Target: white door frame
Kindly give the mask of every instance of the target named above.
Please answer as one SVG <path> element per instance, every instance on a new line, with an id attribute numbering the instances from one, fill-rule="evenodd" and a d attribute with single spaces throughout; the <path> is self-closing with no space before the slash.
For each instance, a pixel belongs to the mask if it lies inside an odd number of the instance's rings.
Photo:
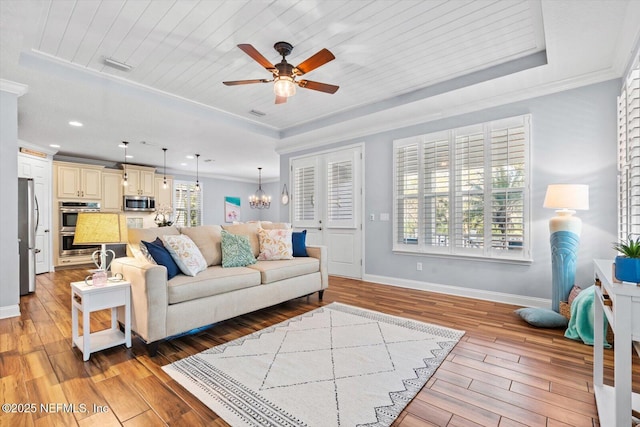
<path id="1" fill-rule="evenodd" d="M 365 197 L 365 146 L 364 142 L 357 143 L 318 151 L 304 155 L 294 156 L 289 158 L 288 173 L 288 188 L 293 190 L 293 175 L 292 171 L 294 162 L 306 158 L 311 159 L 320 156 L 324 156 L 333 153 L 356 148 L 360 150 L 360 157 L 359 174 L 358 178 L 360 185 L 361 193 L 359 199 L 361 205 L 356 208 L 357 219 L 360 229 L 360 257 L 361 259 L 358 278 L 362 278 L 364 274 L 365 260 L 365 235 L 364 231 L 365 219 L 365 208 L 366 204 Z M 293 215 L 294 203 L 288 203 L 288 215 L 289 219 L 293 224 Z M 322 182 L 322 186 L 326 188 L 326 182 Z"/>

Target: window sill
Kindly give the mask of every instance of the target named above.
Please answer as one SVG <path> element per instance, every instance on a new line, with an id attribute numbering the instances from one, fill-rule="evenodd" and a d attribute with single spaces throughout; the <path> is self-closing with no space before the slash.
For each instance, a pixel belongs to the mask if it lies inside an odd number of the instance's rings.
<path id="1" fill-rule="evenodd" d="M 518 258 L 496 257 L 491 257 L 479 255 L 459 254 L 437 253 L 412 251 L 397 249 L 393 249 L 391 253 L 402 255 L 421 256 L 419 257 L 459 260 L 497 263 L 506 264 L 510 264 L 529 265 L 533 263 L 533 259 L 529 258 Z"/>

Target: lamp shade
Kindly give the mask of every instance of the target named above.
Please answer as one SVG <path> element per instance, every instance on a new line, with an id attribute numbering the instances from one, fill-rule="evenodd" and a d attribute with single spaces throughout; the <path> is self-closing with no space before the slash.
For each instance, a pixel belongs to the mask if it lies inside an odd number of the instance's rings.
<path id="1" fill-rule="evenodd" d="M 125 216 L 117 213 L 95 212 L 82 212 L 78 214 L 73 244 L 118 244 L 127 242 L 127 225 Z"/>
<path id="2" fill-rule="evenodd" d="M 567 184 L 553 184 L 548 186 L 543 206 L 546 208 L 575 210 L 589 210 L 589 185 Z"/>

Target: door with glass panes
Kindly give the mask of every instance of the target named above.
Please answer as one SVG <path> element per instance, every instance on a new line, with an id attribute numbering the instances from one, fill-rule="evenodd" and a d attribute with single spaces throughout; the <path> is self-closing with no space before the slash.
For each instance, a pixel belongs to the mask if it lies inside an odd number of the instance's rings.
<path id="1" fill-rule="evenodd" d="M 307 244 L 328 246 L 328 266 L 329 274 L 355 278 L 362 278 L 362 154 L 362 147 L 350 148 L 291 160 L 291 215 L 293 228 L 297 231 L 307 230 Z"/>

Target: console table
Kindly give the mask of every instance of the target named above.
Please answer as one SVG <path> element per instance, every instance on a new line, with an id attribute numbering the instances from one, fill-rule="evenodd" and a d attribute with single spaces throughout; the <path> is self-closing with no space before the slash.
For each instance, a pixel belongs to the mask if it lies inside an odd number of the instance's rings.
<path id="1" fill-rule="evenodd" d="M 640 339 L 640 287 L 630 283 L 614 283 L 612 279 L 612 268 L 613 260 L 594 260 L 595 276 L 595 296 L 597 300 L 594 305 L 594 325 L 602 325 L 605 315 L 615 334 L 614 369 L 614 386 L 603 385 L 603 327 L 594 327 L 594 391 L 601 427 L 608 427 L 631 426 L 632 414 L 632 408 L 636 411 L 640 410 L 640 395 L 632 392 L 632 345 L 640 352 L 640 347 L 637 343 Z"/>

